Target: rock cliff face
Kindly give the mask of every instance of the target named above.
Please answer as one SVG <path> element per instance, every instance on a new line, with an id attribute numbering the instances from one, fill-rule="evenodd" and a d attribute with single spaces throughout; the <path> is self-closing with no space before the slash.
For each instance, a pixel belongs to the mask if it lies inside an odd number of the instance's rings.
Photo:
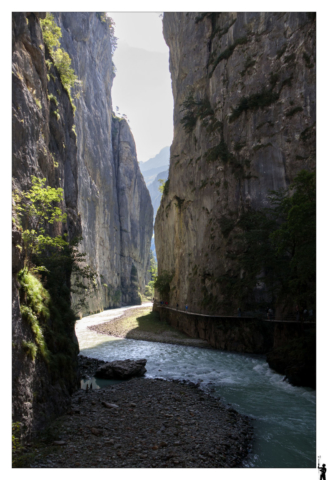
<path id="1" fill-rule="evenodd" d="M 63 31 L 62 46 L 72 56 L 75 72 L 82 82 L 75 117 L 69 97 L 61 82 L 57 69 L 52 65 L 47 71 L 46 60 L 50 60 L 43 41 L 40 20 L 46 14 L 26 13 L 14 13 L 12 41 L 13 49 L 13 186 L 21 191 L 30 188 L 32 175 L 47 179 L 47 185 L 64 190 L 63 210 L 67 213 L 67 224 L 52 226 L 52 234 L 59 235 L 67 232 L 70 239 L 83 235 L 82 251 L 87 253 L 87 260 L 98 273 L 99 294 L 90 300 L 89 309 L 93 311 L 116 305 L 140 303 L 139 291 L 143 290 L 148 264 L 152 229 L 153 211 L 148 191 L 138 167 L 134 140 L 128 125 L 124 120 L 112 117 L 110 94 L 113 76 L 110 33 L 107 26 L 94 14 L 57 14 L 57 20 Z M 22 342 L 33 342 L 35 338 L 28 321 L 21 317 L 17 273 L 24 267 L 20 247 L 22 242 L 20 229 L 15 219 L 13 226 L 13 421 L 23 422 L 26 436 L 45 426 L 51 418 L 64 412 L 70 401 L 70 395 L 78 386 L 77 363 L 78 346 L 71 317 L 63 315 L 58 326 L 50 316 L 50 336 L 54 344 L 59 340 L 54 352 L 64 362 L 61 370 L 57 368 L 55 375 L 61 376 L 60 381 L 53 377 L 41 355 L 37 354 L 34 362 L 24 351 Z M 64 344 L 62 358 L 60 347 Z M 51 328 L 57 331 L 52 336 Z"/>
<path id="2" fill-rule="evenodd" d="M 240 275 L 233 260 L 227 258 L 226 253 L 233 250 L 232 230 L 241 213 L 250 207 L 257 209 L 266 206 L 268 191 L 287 187 L 298 172 L 303 168 L 312 169 L 315 165 L 315 120 L 316 116 L 315 91 L 315 15 L 304 13 L 249 13 L 165 13 L 163 23 L 164 37 L 170 49 L 170 66 L 174 99 L 174 138 L 171 150 L 169 181 L 155 222 L 155 240 L 160 275 L 164 270 L 174 274 L 170 287 L 170 303 L 189 304 L 190 311 L 207 312 L 211 310 L 211 299 L 223 299 L 216 279 L 223 275 Z M 233 299 L 228 299 L 230 304 L 225 313 L 236 311 Z"/>
<path id="3" fill-rule="evenodd" d="M 45 51 L 39 20 L 46 14 L 35 14 L 13 13 L 12 49 L 13 53 L 12 72 L 13 85 L 12 89 L 13 105 L 12 145 L 13 159 L 12 168 L 14 188 L 25 189 L 31 185 L 31 175 L 46 178 L 49 185 L 56 188 L 61 187 L 64 191 L 64 202 L 62 206 L 67 214 L 67 224 L 62 226 L 57 225 L 55 235 L 68 231 L 69 239 L 80 235 L 81 229 L 77 209 L 77 154 L 76 137 L 72 130 L 74 117 L 72 107 L 55 69 L 51 68 L 48 82 Z M 13 221 L 12 251 L 13 259 L 12 263 L 13 275 L 12 300 L 13 304 L 12 317 L 12 336 L 13 354 L 12 359 L 13 421 L 21 421 L 24 425 L 24 433 L 28 435 L 33 431 L 45 426 L 52 417 L 63 412 L 70 402 L 69 394 L 77 388 L 78 377 L 69 381 L 53 382 L 46 365 L 39 354 L 34 363 L 23 350 L 22 341 L 34 341 L 34 336 L 29 323 L 21 318 L 17 274 L 23 266 L 23 259 L 18 245 L 22 245 L 21 232 Z M 76 359 L 78 348 L 73 325 L 64 332 L 68 335 L 67 341 L 72 347 L 72 365 L 77 367 Z M 58 98 L 58 107 L 48 100 L 48 94 L 52 94 Z M 60 119 L 53 113 L 56 108 L 59 113 Z"/>
<path id="4" fill-rule="evenodd" d="M 72 59 L 72 65 L 81 83 L 81 88 L 77 90 L 75 121 L 77 136 L 78 160 L 78 209 L 81 216 L 82 236 L 81 251 L 87 253 L 87 261 L 98 273 L 98 293 L 89 300 L 89 312 L 99 311 L 109 307 L 140 303 L 138 291 L 143 291 L 148 267 L 150 245 L 152 233 L 152 217 L 153 213 L 149 194 L 138 167 L 134 139 L 125 120 L 113 119 L 112 112 L 111 89 L 114 76 L 114 68 L 112 60 L 112 39 L 107 25 L 94 13 L 55 13 L 55 19 L 62 31 L 61 43 Z"/>

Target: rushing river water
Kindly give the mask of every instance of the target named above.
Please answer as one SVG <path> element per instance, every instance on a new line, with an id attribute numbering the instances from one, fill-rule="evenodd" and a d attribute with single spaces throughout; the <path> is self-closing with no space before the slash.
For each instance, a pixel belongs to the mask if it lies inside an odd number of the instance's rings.
<path id="1" fill-rule="evenodd" d="M 94 358 L 108 361 L 131 358 L 147 358 L 147 373 L 145 377 L 171 379 L 183 379 L 195 382 L 201 382 L 201 387 L 205 389 L 211 387 L 214 395 L 219 396 L 224 403 L 230 404 L 239 412 L 247 415 L 254 419 L 254 431 L 253 452 L 245 462 L 245 466 L 269 468 L 274 467 L 315 468 L 316 464 L 316 400 L 315 391 L 309 388 L 295 387 L 283 381 L 283 376 L 270 369 L 264 357 L 175 345 L 116 338 L 99 334 L 88 329 L 88 326 L 106 322 L 120 315 L 126 308 L 105 311 L 99 314 L 86 317 L 76 322 L 76 332 L 79 342 L 81 354 Z M 102 387 L 106 383 L 93 379 L 94 387 Z"/>

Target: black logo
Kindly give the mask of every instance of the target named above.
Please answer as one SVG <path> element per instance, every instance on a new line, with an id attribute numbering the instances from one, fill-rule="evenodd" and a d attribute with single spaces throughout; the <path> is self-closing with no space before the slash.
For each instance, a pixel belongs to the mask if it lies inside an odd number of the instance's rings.
<path id="1" fill-rule="evenodd" d="M 322 466 L 320 466 L 320 462 L 321 458 L 319 455 L 318 460 L 318 469 L 320 473 L 320 480 L 326 480 L 326 464 L 322 464 Z"/>

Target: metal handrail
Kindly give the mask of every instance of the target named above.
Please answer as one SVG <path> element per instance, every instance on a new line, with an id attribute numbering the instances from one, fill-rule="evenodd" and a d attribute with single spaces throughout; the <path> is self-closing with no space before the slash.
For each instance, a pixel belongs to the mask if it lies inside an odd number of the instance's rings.
<path id="1" fill-rule="evenodd" d="M 204 316 L 214 318 L 220 317 L 223 318 L 239 319 L 240 318 L 249 318 L 256 319 L 264 321 L 268 321 L 290 323 L 310 323 L 312 324 L 316 322 L 315 316 L 308 316 L 305 318 L 300 315 L 300 319 L 297 321 L 296 315 L 290 315 L 280 318 L 276 318 L 274 314 L 270 319 L 265 313 L 260 315 L 256 314 L 244 313 L 242 311 L 241 315 L 235 315 L 217 314 L 213 315 L 197 312 L 192 312 L 188 310 L 182 310 L 178 308 L 168 305 L 160 304 L 160 301 L 156 300 L 154 302 L 158 307 L 167 309 L 191 315 Z"/>

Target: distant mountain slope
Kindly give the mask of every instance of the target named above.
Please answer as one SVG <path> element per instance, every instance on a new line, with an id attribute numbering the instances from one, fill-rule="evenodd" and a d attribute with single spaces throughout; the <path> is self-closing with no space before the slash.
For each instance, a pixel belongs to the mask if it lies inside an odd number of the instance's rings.
<path id="1" fill-rule="evenodd" d="M 164 147 L 156 156 L 152 158 L 145 162 L 139 163 L 140 170 L 144 175 L 144 172 L 148 171 L 148 170 L 160 167 L 165 167 L 169 166 L 170 158 L 170 147 Z"/>
<path id="2" fill-rule="evenodd" d="M 164 147 L 156 156 L 148 160 L 147 162 L 139 163 L 139 167 L 141 171 L 150 194 L 151 200 L 153 207 L 154 211 L 153 222 L 155 222 L 155 217 L 160 204 L 161 198 L 161 194 L 159 190 L 160 184 L 158 180 L 160 179 L 167 180 L 168 175 L 168 171 L 170 160 L 170 147 Z M 157 260 L 155 246 L 154 237 L 152 237 L 151 245 L 151 249 L 156 260 Z"/>
<path id="3" fill-rule="evenodd" d="M 154 222 L 155 220 L 156 214 L 160 204 L 162 194 L 159 190 L 159 186 L 160 186 L 159 180 L 162 179 L 166 181 L 168 177 L 168 168 L 167 170 L 160 172 L 153 181 L 150 185 L 147 185 L 154 211 Z"/>
<path id="4" fill-rule="evenodd" d="M 147 187 L 149 190 L 150 185 L 155 181 L 157 181 L 156 179 L 157 177 L 163 170 L 167 171 L 168 171 L 169 166 L 167 166 L 166 170 L 165 170 L 165 166 L 161 166 L 159 167 L 150 169 L 143 173 L 143 176 Z"/>

